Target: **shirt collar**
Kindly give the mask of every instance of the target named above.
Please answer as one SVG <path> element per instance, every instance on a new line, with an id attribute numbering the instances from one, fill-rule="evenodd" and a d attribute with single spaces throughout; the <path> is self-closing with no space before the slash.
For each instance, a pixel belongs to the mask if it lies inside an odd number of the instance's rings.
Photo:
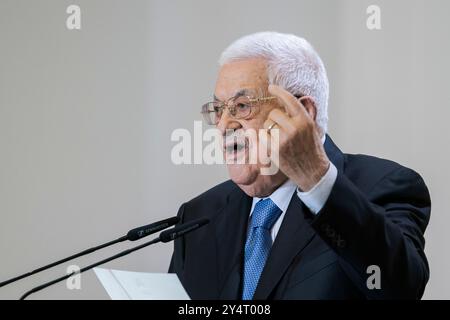
<path id="1" fill-rule="evenodd" d="M 253 201 L 252 206 L 250 213 L 252 213 L 257 202 L 263 199 L 270 198 L 277 206 L 283 213 L 286 212 L 292 197 L 297 187 L 295 183 L 291 180 L 287 180 L 286 182 L 279 187 L 268 197 L 263 198 L 253 197 Z"/>

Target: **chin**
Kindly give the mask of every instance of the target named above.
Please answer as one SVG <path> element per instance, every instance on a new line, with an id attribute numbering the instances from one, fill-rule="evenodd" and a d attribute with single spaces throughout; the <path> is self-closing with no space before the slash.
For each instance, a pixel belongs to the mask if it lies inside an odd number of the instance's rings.
<path id="1" fill-rule="evenodd" d="M 264 178 L 260 174 L 260 168 L 256 165 L 235 165 L 228 165 L 228 169 L 231 180 L 239 186 L 248 196 L 253 197 L 258 197 L 262 195 L 264 189 Z"/>
<path id="2" fill-rule="evenodd" d="M 258 165 L 228 165 L 228 169 L 231 180 L 239 186 L 248 196 L 253 197 L 263 197 L 268 196 L 280 185 L 285 181 L 286 181 L 287 177 L 282 174 L 281 171 L 277 174 L 272 176 L 266 176 L 260 175 L 260 169 Z"/>

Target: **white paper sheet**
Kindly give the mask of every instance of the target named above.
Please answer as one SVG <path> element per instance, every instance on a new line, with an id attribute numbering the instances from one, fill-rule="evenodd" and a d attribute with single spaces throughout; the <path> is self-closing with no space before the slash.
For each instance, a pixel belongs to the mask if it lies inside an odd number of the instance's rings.
<path id="1" fill-rule="evenodd" d="M 190 299 L 178 278 L 176 274 L 154 273 L 147 273 L 124 271 L 99 268 L 94 268 L 94 271 L 97 276 L 112 300 L 190 300 Z"/>

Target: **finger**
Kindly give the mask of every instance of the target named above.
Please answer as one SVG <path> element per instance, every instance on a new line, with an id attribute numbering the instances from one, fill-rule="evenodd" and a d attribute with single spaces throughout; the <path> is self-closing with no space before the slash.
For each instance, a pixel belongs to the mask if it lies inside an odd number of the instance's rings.
<path id="1" fill-rule="evenodd" d="M 274 124 L 274 121 L 269 119 L 266 119 L 263 125 L 263 128 L 267 130 L 268 130 L 269 127 Z"/>
<path id="2" fill-rule="evenodd" d="M 269 88 L 269 93 L 274 96 L 278 97 L 281 101 L 285 108 L 287 113 L 292 117 L 293 117 L 299 114 L 303 114 L 304 116 L 308 115 L 304 107 L 299 100 L 290 93 L 281 87 L 279 86 L 274 85 L 270 85 Z"/>
<path id="3" fill-rule="evenodd" d="M 263 126 L 265 130 L 266 128 L 265 132 L 268 134 L 272 133 L 275 130 L 281 131 L 284 129 L 278 123 L 270 119 L 268 119 L 264 122 Z"/>
<path id="4" fill-rule="evenodd" d="M 270 128 L 272 129 L 275 128 L 281 129 L 281 125 L 272 119 L 268 117 L 264 122 L 263 124 L 263 128 L 267 130 Z"/>
<path id="5" fill-rule="evenodd" d="M 271 154 L 270 147 L 270 136 L 268 132 L 261 130 L 258 134 L 258 139 L 259 143 L 258 148 L 258 159 L 260 163 L 266 164 L 268 163 L 268 159 L 270 159 L 270 152 Z"/>
<path id="6" fill-rule="evenodd" d="M 259 132 L 258 139 L 259 137 L 258 156 L 259 162 L 264 165 L 269 165 L 272 161 L 275 166 L 279 166 L 279 139 L 274 139 L 274 137 L 267 132 L 263 130 Z M 279 130 L 277 128 L 273 130 Z"/>
<path id="7" fill-rule="evenodd" d="M 272 123 L 274 122 L 277 123 L 281 130 L 282 129 L 283 129 L 287 131 L 295 130 L 295 126 L 291 118 L 282 111 L 279 109 L 273 109 L 269 114 L 267 119 Z"/>

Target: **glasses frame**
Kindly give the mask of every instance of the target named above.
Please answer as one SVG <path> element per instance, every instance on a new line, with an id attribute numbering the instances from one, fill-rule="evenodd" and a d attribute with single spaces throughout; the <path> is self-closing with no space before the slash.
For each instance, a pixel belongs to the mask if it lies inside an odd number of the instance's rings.
<path id="1" fill-rule="evenodd" d="M 224 109 L 227 109 L 230 116 L 234 119 L 240 120 L 241 119 L 248 119 L 253 113 L 253 109 L 257 108 L 259 109 L 260 104 L 264 102 L 271 101 L 277 98 L 274 96 L 253 97 L 251 96 L 239 96 L 237 97 L 233 97 L 229 99 L 225 102 L 220 101 L 216 101 L 208 102 L 202 105 L 202 109 L 201 113 L 206 121 L 209 125 L 216 125 L 220 122 L 221 116 L 215 123 L 207 120 L 210 119 L 209 114 L 218 111 L 211 111 L 207 110 L 209 105 L 214 103 L 218 103 L 221 105 L 218 107 L 222 112 L 222 116 L 223 114 Z M 248 116 L 238 117 L 237 118 L 235 109 L 236 107 L 233 102 L 237 99 L 242 97 L 247 98 L 252 105 L 250 105 L 251 110 Z"/>

